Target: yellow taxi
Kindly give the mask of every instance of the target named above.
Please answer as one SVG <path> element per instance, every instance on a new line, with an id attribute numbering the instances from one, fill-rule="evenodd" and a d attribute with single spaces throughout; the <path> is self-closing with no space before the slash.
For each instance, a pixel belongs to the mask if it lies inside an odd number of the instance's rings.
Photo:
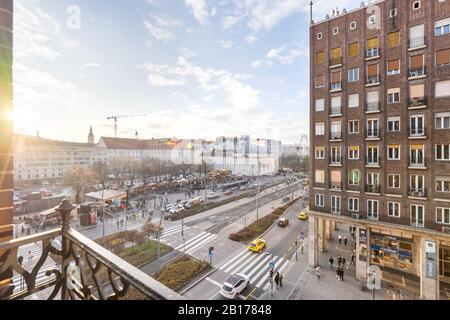
<path id="1" fill-rule="evenodd" d="M 259 253 L 261 251 L 266 247 L 267 243 L 265 240 L 261 239 L 257 239 L 253 241 L 252 241 L 248 247 L 249 250 L 252 251 Z"/>
<path id="2" fill-rule="evenodd" d="M 303 212 L 298 213 L 298 219 L 302 220 L 304 221 L 308 219 L 308 215 L 305 211 L 301 211 Z"/>

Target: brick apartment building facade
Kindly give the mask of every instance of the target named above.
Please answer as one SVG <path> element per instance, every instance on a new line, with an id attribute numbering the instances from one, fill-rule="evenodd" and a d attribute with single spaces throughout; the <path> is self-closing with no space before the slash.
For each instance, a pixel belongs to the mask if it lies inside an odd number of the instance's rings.
<path id="1" fill-rule="evenodd" d="M 13 174 L 12 125 L 12 121 L 10 115 L 12 111 L 13 92 L 12 79 L 12 45 L 13 13 L 13 0 L 0 0 L 0 243 L 11 239 L 13 231 L 12 225 L 13 203 Z M 0 274 L 0 290 L 4 287 L 11 273 L 7 270 L 6 274 Z M 5 252 L 0 252 L 0 260 Z"/>
<path id="2" fill-rule="evenodd" d="M 336 13 L 319 23 L 311 22 L 310 34 L 311 80 L 311 146 L 310 227 L 311 243 L 310 265 L 318 265 L 318 251 L 326 251 L 326 241 L 337 222 L 356 226 L 357 278 L 367 279 L 367 267 L 372 264 L 380 266 L 384 274 L 398 274 L 417 282 L 420 296 L 426 299 L 448 298 L 450 279 L 450 0 L 383 0 L 348 12 Z"/>

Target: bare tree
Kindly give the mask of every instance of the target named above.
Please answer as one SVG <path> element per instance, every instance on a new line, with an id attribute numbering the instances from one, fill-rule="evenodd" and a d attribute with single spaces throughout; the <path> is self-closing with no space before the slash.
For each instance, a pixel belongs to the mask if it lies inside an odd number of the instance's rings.
<path id="1" fill-rule="evenodd" d="M 91 170 L 83 166 L 75 166 L 70 170 L 66 173 L 63 179 L 63 184 L 71 187 L 74 189 L 76 197 L 76 203 L 80 203 L 81 194 L 85 189 L 88 185 L 95 183 L 95 179 L 94 174 Z"/>
<path id="2" fill-rule="evenodd" d="M 110 169 L 106 162 L 102 162 L 98 161 L 93 164 L 92 169 L 93 173 L 95 174 L 95 178 L 97 183 L 102 185 L 102 188 L 105 189 L 107 188 L 108 177 L 110 170 Z"/>

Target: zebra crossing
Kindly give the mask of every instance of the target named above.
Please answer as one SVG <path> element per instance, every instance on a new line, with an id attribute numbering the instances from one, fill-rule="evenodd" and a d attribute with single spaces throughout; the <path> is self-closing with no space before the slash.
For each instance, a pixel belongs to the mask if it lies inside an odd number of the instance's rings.
<path id="1" fill-rule="evenodd" d="M 270 263 L 273 262 L 275 266 L 274 268 L 274 272 L 280 272 L 284 271 L 290 262 L 282 257 L 269 255 L 261 253 L 262 254 L 256 254 L 253 252 L 246 249 L 242 251 L 219 267 L 219 269 L 226 273 L 232 274 L 236 274 L 240 273 L 248 275 L 250 278 L 250 283 L 255 285 L 256 288 L 261 288 L 266 291 L 270 284 L 269 279 L 269 273 L 271 269 Z"/>
<path id="2" fill-rule="evenodd" d="M 36 278 L 36 286 L 44 281 L 53 280 L 55 277 L 54 273 L 49 276 L 45 276 L 47 275 L 45 274 L 48 270 L 57 269 L 56 264 L 52 264 L 40 270 L 39 271 Z M 26 284 L 24 278 L 23 280 L 21 275 L 18 275 L 13 277 L 13 284 L 15 287 L 15 292 L 19 291 L 26 288 Z M 22 283 L 22 288 L 21 286 Z"/>
<path id="3" fill-rule="evenodd" d="M 175 250 L 184 252 L 187 254 L 193 254 L 196 250 L 205 245 L 214 239 L 218 237 L 216 234 L 212 234 L 208 232 L 201 232 L 201 233 L 175 247 Z M 181 228 L 180 228 L 175 231 L 176 232 L 181 232 Z M 164 237 L 162 237 L 162 241 L 164 242 Z M 186 226 L 185 229 L 186 231 Z"/>

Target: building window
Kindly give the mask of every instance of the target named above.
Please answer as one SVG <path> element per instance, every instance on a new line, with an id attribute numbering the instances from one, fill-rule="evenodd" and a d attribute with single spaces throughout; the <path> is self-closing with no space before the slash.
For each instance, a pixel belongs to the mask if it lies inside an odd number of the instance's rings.
<path id="1" fill-rule="evenodd" d="M 339 196 L 332 196 L 331 199 L 331 213 L 334 214 L 340 214 L 341 212 L 341 197 Z"/>
<path id="2" fill-rule="evenodd" d="M 325 79 L 324 75 L 320 75 L 315 77 L 315 88 L 323 88 L 325 85 Z"/>
<path id="3" fill-rule="evenodd" d="M 318 207 L 324 207 L 324 195 L 322 194 L 316 194 L 315 199 L 315 205 Z"/>
<path id="4" fill-rule="evenodd" d="M 367 43 L 366 58 L 374 58 L 379 56 L 379 41 L 378 37 L 374 37 L 369 39 L 368 38 Z"/>
<path id="5" fill-rule="evenodd" d="M 449 145 L 439 144 L 441 145 L 436 145 L 436 160 L 439 161 L 449 161 L 450 159 L 450 145 Z"/>
<path id="6" fill-rule="evenodd" d="M 437 177 L 436 180 L 435 186 L 436 192 L 450 192 L 450 177 Z"/>
<path id="7" fill-rule="evenodd" d="M 379 65 L 378 63 L 376 64 L 372 64 L 367 66 L 367 75 L 366 84 L 378 84 L 380 81 Z"/>
<path id="8" fill-rule="evenodd" d="M 400 117 L 388 117 L 388 125 L 387 123 L 388 132 L 400 132 Z"/>
<path id="9" fill-rule="evenodd" d="M 325 55 L 323 51 L 316 53 L 316 64 L 319 65 L 323 64 L 324 63 Z"/>
<path id="10" fill-rule="evenodd" d="M 339 65 L 342 63 L 341 48 L 339 47 L 337 48 L 333 48 L 331 51 L 331 66 L 334 66 Z"/>
<path id="11" fill-rule="evenodd" d="M 367 99 L 366 97 L 367 103 L 366 108 L 366 112 L 378 112 L 380 111 L 379 102 L 379 91 L 370 91 L 368 92 L 367 93 Z"/>
<path id="12" fill-rule="evenodd" d="M 321 184 L 325 183 L 325 174 L 324 170 L 316 170 L 315 173 L 315 182 Z"/>
<path id="13" fill-rule="evenodd" d="M 400 146 L 398 145 L 388 145 L 388 160 L 400 160 Z"/>
<path id="14" fill-rule="evenodd" d="M 350 23 L 350 30 L 355 30 L 357 26 L 357 23 L 354 21 Z"/>
<path id="15" fill-rule="evenodd" d="M 399 103 L 400 101 L 400 88 L 390 88 L 392 89 L 388 89 L 388 95 L 387 93 L 388 99 L 388 103 L 390 104 Z"/>
<path id="16" fill-rule="evenodd" d="M 355 186 L 359 185 L 361 178 L 361 174 L 359 170 L 355 169 L 349 171 L 348 177 L 348 181 L 349 185 L 354 186 Z"/>
<path id="17" fill-rule="evenodd" d="M 325 156 L 325 147 L 316 147 L 315 150 L 315 158 L 318 160 L 323 160 Z"/>
<path id="18" fill-rule="evenodd" d="M 394 202 L 388 202 L 388 216 L 393 217 L 399 218 L 400 216 L 400 203 Z"/>
<path id="19" fill-rule="evenodd" d="M 390 17 L 392 18 L 397 16 L 398 12 L 397 8 L 393 8 L 395 9 L 391 9 L 390 12 Z"/>
<path id="20" fill-rule="evenodd" d="M 370 165 L 379 165 L 379 147 L 377 146 L 368 146 L 367 149 L 367 164 Z"/>
<path id="21" fill-rule="evenodd" d="M 331 125 L 331 134 L 330 139 L 333 140 L 338 140 L 342 139 L 342 132 L 341 128 L 342 128 L 341 122 L 332 122 Z"/>
<path id="22" fill-rule="evenodd" d="M 378 220 L 379 216 L 379 201 L 377 200 L 368 200 L 367 203 L 367 213 L 368 219 L 377 220 Z"/>
<path id="23" fill-rule="evenodd" d="M 422 106 L 426 105 L 425 94 L 425 85 L 423 84 L 419 84 L 417 85 L 411 85 L 410 88 L 410 107 Z"/>
<path id="24" fill-rule="evenodd" d="M 377 119 L 371 119 L 367 120 L 367 138 L 377 138 L 380 136 L 379 131 L 379 120 Z"/>
<path id="25" fill-rule="evenodd" d="M 424 24 L 422 24 L 410 28 L 409 37 L 410 35 L 409 44 L 409 48 L 416 48 L 421 47 L 425 45 L 425 28 Z"/>
<path id="26" fill-rule="evenodd" d="M 375 24 L 376 22 L 376 15 L 371 15 L 368 19 L 368 24 L 371 25 Z"/>
<path id="27" fill-rule="evenodd" d="M 349 160 L 359 160 L 359 146 L 350 146 L 348 149 L 348 156 Z"/>
<path id="28" fill-rule="evenodd" d="M 351 108 L 359 107 L 359 94 L 352 94 L 348 96 L 348 107 Z"/>
<path id="29" fill-rule="evenodd" d="M 331 115 L 341 115 L 342 113 L 341 107 L 342 103 L 342 99 L 341 96 L 335 96 L 331 98 Z"/>
<path id="30" fill-rule="evenodd" d="M 341 147 L 331 147 L 331 164 L 341 164 Z"/>
<path id="31" fill-rule="evenodd" d="M 359 133 L 359 120 L 350 120 L 349 123 L 349 134 L 355 134 Z"/>
<path id="32" fill-rule="evenodd" d="M 339 33 L 339 28 L 338 27 L 334 27 L 332 33 L 333 31 L 333 35 L 338 35 Z"/>
<path id="33" fill-rule="evenodd" d="M 448 49 L 447 49 L 436 51 L 435 57 L 436 65 L 437 67 L 442 66 L 446 66 L 450 64 L 450 48 Z"/>
<path id="34" fill-rule="evenodd" d="M 424 115 L 414 115 L 410 117 L 410 135 L 411 137 L 415 137 L 419 136 L 420 137 L 425 135 L 424 120 Z"/>
<path id="35" fill-rule="evenodd" d="M 342 84 L 341 71 L 334 71 L 332 72 L 331 73 L 331 90 L 334 91 L 342 90 Z"/>
<path id="36" fill-rule="evenodd" d="M 416 205 L 414 204 L 410 206 L 411 220 L 411 225 L 413 226 L 420 227 L 424 227 L 424 217 L 425 207 L 422 205 Z"/>
<path id="37" fill-rule="evenodd" d="M 399 46 L 400 44 L 400 33 L 398 30 L 397 32 L 393 32 L 388 34 L 388 47 L 390 48 L 394 48 Z"/>
<path id="38" fill-rule="evenodd" d="M 435 36 L 441 36 L 450 33 L 450 18 L 445 18 L 447 19 L 440 20 L 435 23 Z"/>
<path id="39" fill-rule="evenodd" d="M 359 210 L 359 199 L 357 198 L 349 198 L 348 201 L 348 210 L 352 212 L 358 212 Z"/>
<path id="40" fill-rule="evenodd" d="M 450 208 L 445 208 L 440 207 L 436 208 L 436 221 L 437 223 L 449 225 L 450 223 Z"/>
<path id="41" fill-rule="evenodd" d="M 396 59 L 388 62 L 388 67 L 387 74 L 390 75 L 395 75 L 400 74 L 400 59 Z"/>
<path id="42" fill-rule="evenodd" d="M 357 42 L 349 44 L 348 49 L 348 54 L 350 58 L 353 57 L 357 57 L 359 54 L 359 44 L 360 43 Z"/>
<path id="43" fill-rule="evenodd" d="M 341 171 L 331 171 L 331 189 L 340 190 L 342 189 L 342 176 Z"/>
<path id="44" fill-rule="evenodd" d="M 317 34 L 317 39 L 320 40 L 323 38 L 323 34 L 324 33 L 320 32 L 318 33 Z"/>
<path id="45" fill-rule="evenodd" d="M 421 8 L 421 1 L 417 1 L 413 2 L 413 10 L 417 10 Z"/>
<path id="46" fill-rule="evenodd" d="M 450 95 L 450 80 L 447 80 L 445 81 L 436 82 L 435 85 L 435 97 L 438 98 L 445 97 L 449 97 Z"/>
<path id="47" fill-rule="evenodd" d="M 324 129 L 325 131 L 324 124 L 325 123 L 317 123 L 316 126 L 316 136 L 320 136 L 324 135 Z"/>
<path id="48" fill-rule="evenodd" d="M 349 69 L 348 72 L 348 82 L 354 82 L 359 81 L 359 68 L 355 68 L 353 69 Z"/>
<path id="49" fill-rule="evenodd" d="M 445 112 L 447 113 L 437 113 L 436 116 L 436 129 L 450 129 L 450 112 Z"/>
<path id="50" fill-rule="evenodd" d="M 315 111 L 318 112 L 324 111 L 325 104 L 325 100 L 323 99 L 316 99 L 315 102 Z"/>
<path id="51" fill-rule="evenodd" d="M 411 56 L 410 59 L 410 68 L 409 77 L 418 77 L 426 75 L 425 64 L 425 58 L 424 54 L 418 54 L 420 55 Z"/>
<path id="52" fill-rule="evenodd" d="M 400 179 L 400 175 L 398 174 L 388 174 L 388 188 L 399 189 L 401 184 Z"/>

